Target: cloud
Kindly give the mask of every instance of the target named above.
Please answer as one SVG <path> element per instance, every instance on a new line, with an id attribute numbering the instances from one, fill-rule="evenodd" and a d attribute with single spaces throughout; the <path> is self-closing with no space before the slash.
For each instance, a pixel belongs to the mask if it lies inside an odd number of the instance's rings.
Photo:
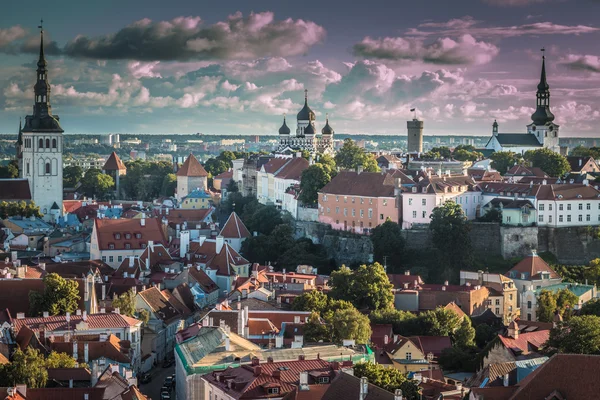
<path id="1" fill-rule="evenodd" d="M 537 22 L 519 25 L 505 26 L 496 26 L 482 23 L 482 21 L 476 20 L 469 16 L 444 22 L 429 22 L 421 24 L 416 28 L 412 28 L 407 31 L 406 35 L 416 37 L 443 36 L 457 37 L 461 35 L 469 34 L 477 38 L 494 39 L 498 39 L 523 36 L 554 35 L 577 35 L 598 32 L 600 28 L 584 25 L 563 25 L 550 22 Z"/>
<path id="2" fill-rule="evenodd" d="M 0 50 L 15 41 L 24 38 L 26 34 L 26 30 L 21 27 L 17 25 L 9 28 L 0 29 Z"/>
<path id="3" fill-rule="evenodd" d="M 0 52 L 11 54 L 26 53 L 30 53 L 35 54 L 39 53 L 40 40 L 39 33 L 31 34 L 25 29 L 18 25 L 8 28 L 0 29 Z M 46 33 L 44 42 L 45 42 L 44 50 L 46 54 L 58 55 L 61 51 L 59 47 L 55 41 L 50 40 L 49 36 Z"/>
<path id="4" fill-rule="evenodd" d="M 464 34 L 456 40 L 447 37 L 438 39 L 431 43 L 425 44 L 422 39 L 413 37 L 406 38 L 398 37 L 389 37 L 374 39 L 367 37 L 353 47 L 354 54 L 361 57 L 378 59 L 420 61 L 433 64 L 460 65 L 478 65 L 490 62 L 498 53 L 499 49 L 493 44 L 477 40 L 469 34 Z"/>
<path id="5" fill-rule="evenodd" d="M 600 73 L 600 57 L 593 55 L 583 55 L 569 54 L 561 59 L 559 63 L 568 67 L 573 70 L 579 70 L 591 72 L 596 73 Z"/>
<path id="6" fill-rule="evenodd" d="M 213 60 L 252 59 L 269 56 L 292 56 L 304 54 L 313 46 L 323 40 L 326 33 L 324 28 L 310 21 L 288 19 L 276 21 L 272 12 L 252 13 L 246 16 L 238 12 L 228 17 L 226 21 L 204 27 L 200 17 L 179 17 L 169 21 L 154 21 L 143 19 L 123 28 L 115 33 L 95 38 L 79 36 L 66 45 L 64 51 L 68 56 L 101 59 L 126 59 L 146 61 L 183 60 Z"/>
<path id="7" fill-rule="evenodd" d="M 548 2 L 550 0 L 484 0 L 484 2 L 492 5 L 506 7 L 521 7 L 533 4 Z"/>
<path id="8" fill-rule="evenodd" d="M 160 61 L 148 62 L 132 61 L 128 63 L 127 67 L 132 76 L 136 78 L 162 78 L 161 74 L 155 71 L 155 68 L 159 65 Z"/>

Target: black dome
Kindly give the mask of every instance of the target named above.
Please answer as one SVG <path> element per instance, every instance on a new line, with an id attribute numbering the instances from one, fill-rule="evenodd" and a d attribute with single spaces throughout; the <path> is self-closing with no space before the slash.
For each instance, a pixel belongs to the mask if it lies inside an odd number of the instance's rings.
<path id="1" fill-rule="evenodd" d="M 327 118 L 326 123 L 326 124 L 322 129 L 322 134 L 326 135 L 330 135 L 334 134 L 334 131 L 329 124 Z"/>
<path id="2" fill-rule="evenodd" d="M 548 107 L 538 106 L 535 112 L 531 117 L 534 124 L 540 126 L 544 125 L 549 122 L 552 122 L 555 118 L 555 117 Z"/>
<path id="3" fill-rule="evenodd" d="M 309 106 L 308 107 L 307 100 L 307 90 L 305 90 L 305 102 L 303 107 L 297 115 L 297 120 L 305 120 L 314 121 L 315 119 L 315 114 Z"/>
<path id="4" fill-rule="evenodd" d="M 312 124 L 309 123 L 307 127 L 304 130 L 304 134 L 308 134 L 313 135 L 315 134 L 314 128 L 313 128 Z"/>
<path id="5" fill-rule="evenodd" d="M 291 131 L 289 127 L 288 127 L 286 123 L 286 119 L 284 117 L 283 125 L 280 127 L 279 132 L 280 135 L 289 135 Z"/>

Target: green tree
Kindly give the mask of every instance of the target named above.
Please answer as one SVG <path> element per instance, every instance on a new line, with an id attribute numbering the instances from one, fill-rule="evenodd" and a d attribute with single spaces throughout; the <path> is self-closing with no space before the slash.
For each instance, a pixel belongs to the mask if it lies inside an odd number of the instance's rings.
<path id="1" fill-rule="evenodd" d="M 335 157 L 336 165 L 340 168 L 345 169 L 356 170 L 359 166 L 362 167 L 365 172 L 377 172 L 380 170 L 373 155 L 365 152 L 365 150 L 358 146 L 356 144 L 352 139 L 347 138 L 344 141 L 342 148 L 337 153 Z"/>
<path id="2" fill-rule="evenodd" d="M 574 293 L 566 288 L 560 289 L 556 294 L 557 311 L 566 319 L 570 318 L 570 317 L 574 310 L 576 305 L 578 305 L 579 301 L 579 297 Z"/>
<path id="3" fill-rule="evenodd" d="M 550 331 L 550 335 L 546 346 L 548 351 L 552 352 L 582 354 L 600 354 L 600 317 L 593 315 L 584 315 L 582 316 L 575 316 L 565 322 L 560 323 Z"/>
<path id="4" fill-rule="evenodd" d="M 292 304 L 292 309 L 298 311 L 310 311 L 318 313 L 320 315 L 324 313 L 327 309 L 329 304 L 329 297 L 324 293 L 317 290 L 313 290 L 305 293 L 295 298 Z"/>
<path id="5" fill-rule="evenodd" d="M 357 377 L 366 377 L 368 381 L 372 384 L 390 392 L 394 393 L 396 389 L 402 389 L 403 398 L 411 400 L 419 398 L 419 388 L 417 382 L 409 379 L 400 371 L 394 368 L 387 368 L 380 364 L 368 363 L 359 362 L 353 366 L 353 374 Z"/>
<path id="6" fill-rule="evenodd" d="M 66 353 L 57 352 L 53 350 L 48 356 L 45 361 L 45 368 L 76 368 L 76 361 L 73 357 Z M 83 367 L 81 364 L 79 367 Z"/>
<path id="7" fill-rule="evenodd" d="M 456 274 L 459 269 L 471 266 L 474 260 L 473 251 L 469 234 L 469 226 L 461 206 L 450 200 L 448 200 L 440 206 L 434 208 L 431 217 L 431 222 L 429 226 L 432 233 L 432 241 L 434 245 L 439 252 L 444 267 L 441 276 L 449 281 Z"/>
<path id="8" fill-rule="evenodd" d="M 465 149 L 458 149 L 453 152 L 452 157 L 453 158 L 460 161 L 471 161 L 473 162 L 483 158 L 483 154 L 479 152 L 471 151 L 469 151 Z"/>
<path id="9" fill-rule="evenodd" d="M 586 268 L 583 268 L 583 278 L 592 284 L 600 285 L 600 257 L 595 259 L 591 260 Z"/>
<path id="10" fill-rule="evenodd" d="M 268 236 L 275 228 L 275 227 L 284 223 L 280 211 L 275 206 L 258 204 L 254 212 L 244 221 L 246 225 L 251 232 L 255 231 Z"/>
<path id="11" fill-rule="evenodd" d="M 427 311 L 419 316 L 420 322 L 423 328 L 422 335 L 431 336 L 452 336 L 461 324 L 461 318 L 454 311 L 446 309 L 442 307 L 439 307 L 434 310 Z"/>
<path id="12" fill-rule="evenodd" d="M 353 275 L 352 271 L 343 264 L 337 271 L 333 271 L 330 276 L 329 285 L 331 289 L 329 293 L 330 296 L 336 299 L 350 301 L 354 300 L 354 294 L 352 293 L 353 287 Z"/>
<path id="13" fill-rule="evenodd" d="M 328 342 L 332 340 L 331 333 L 331 329 L 325 324 L 321 320 L 317 312 L 312 312 L 307 322 L 303 326 L 303 331 L 304 337 L 306 342 L 320 342 L 318 341 Z"/>
<path id="14" fill-rule="evenodd" d="M 149 311 L 145 309 L 142 309 L 137 312 L 137 316 L 136 318 L 143 322 L 143 326 L 146 326 L 148 323 L 150 319 L 150 313 Z"/>
<path id="15" fill-rule="evenodd" d="M 331 179 L 331 176 L 324 165 L 319 163 L 310 166 L 302 172 L 300 186 L 301 192 L 299 198 L 302 203 L 309 205 L 315 205 L 318 200 L 318 191 L 322 189 Z"/>
<path id="16" fill-rule="evenodd" d="M 355 300 L 351 302 L 358 308 L 361 309 L 365 308 L 370 310 L 374 310 L 391 307 L 393 304 L 394 296 L 392 291 L 393 286 L 390 282 L 382 265 L 378 263 L 370 265 L 361 265 L 353 274 L 353 278 L 352 289 Z"/>
<path id="17" fill-rule="evenodd" d="M 481 222 L 493 222 L 502 223 L 502 211 L 496 208 L 489 208 L 483 216 L 479 217 L 477 220 Z"/>
<path id="18" fill-rule="evenodd" d="M 441 158 L 447 159 L 451 158 L 452 154 L 451 150 L 446 146 L 438 146 L 440 147 L 435 147 L 431 149 L 432 154 L 433 153 L 437 153 L 439 154 Z"/>
<path id="19" fill-rule="evenodd" d="M 85 174 L 81 180 L 81 189 L 88 197 L 95 197 L 99 199 L 105 199 L 114 187 L 115 183 L 113 179 L 110 175 L 104 174 L 98 169 L 92 168 L 85 172 Z"/>
<path id="20" fill-rule="evenodd" d="M 563 176 L 570 171 L 570 165 L 566 157 L 547 148 L 540 148 L 542 149 L 528 151 L 524 154 L 524 158 L 528 161 L 530 161 L 533 167 L 538 167 L 548 174 L 553 177 L 559 177 Z"/>
<path id="21" fill-rule="evenodd" d="M 36 349 L 28 347 L 24 353 L 18 346 L 17 349 L 13 354 L 11 363 L 0 365 L 0 386 L 7 387 L 13 387 L 17 384 L 25 384 L 29 388 L 42 388 L 46 386 L 48 375 L 45 365 L 46 362 L 42 354 Z"/>
<path id="22" fill-rule="evenodd" d="M 50 315 L 65 315 L 67 312 L 72 313 L 78 308 L 80 298 L 78 284 L 76 280 L 68 280 L 55 273 L 50 273 L 43 278 L 44 284 L 44 289 L 43 293 L 31 291 L 29 295 L 31 315 L 36 316 L 41 315 L 44 311 L 48 311 Z"/>
<path id="23" fill-rule="evenodd" d="M 520 160 L 520 156 L 510 151 L 501 151 L 499 152 L 494 152 L 490 157 L 491 161 L 492 159 L 491 166 L 503 175 L 513 166 Z"/>
<path id="24" fill-rule="evenodd" d="M 63 185 L 69 188 L 73 188 L 79 183 L 82 178 L 84 174 L 83 168 L 79 166 L 68 166 L 63 168 Z"/>
<path id="25" fill-rule="evenodd" d="M 18 164 L 16 160 L 11 160 L 8 164 L 4 166 L 0 166 L 0 179 L 11 179 L 18 178 L 19 175 Z"/>
<path id="26" fill-rule="evenodd" d="M 177 178 L 175 174 L 171 173 L 166 175 L 165 175 L 162 182 L 160 193 L 164 196 L 174 196 L 176 191 L 177 185 Z"/>
<path id="27" fill-rule="evenodd" d="M 454 344 L 461 348 L 469 348 L 475 346 L 475 340 L 476 332 L 472 325 L 471 321 L 469 317 L 464 317 L 458 329 L 454 333 Z"/>
<path id="28" fill-rule="evenodd" d="M 41 217 L 44 215 L 40 211 L 39 207 L 35 205 L 34 201 L 27 203 L 25 201 L 15 202 L 4 202 L 0 202 L 0 219 L 5 219 L 12 216 L 20 216 L 29 218 L 30 216 Z"/>
<path id="29" fill-rule="evenodd" d="M 600 317 L 600 299 L 596 298 L 589 301 L 584 304 L 583 305 L 580 311 L 580 315 L 592 315 Z"/>
<path id="30" fill-rule="evenodd" d="M 590 156 L 597 160 L 598 159 L 600 159 L 600 147 L 594 147 L 588 148 L 581 145 L 580 145 L 576 147 L 571 151 L 570 156 L 582 157 L 586 157 Z"/>
<path id="31" fill-rule="evenodd" d="M 344 309 L 336 312 L 332 321 L 334 336 L 339 343 L 346 339 L 353 340 L 359 344 L 364 344 L 368 342 L 371 336 L 371 329 L 369 319 L 366 315 L 361 314 L 357 309 Z"/>
<path id="32" fill-rule="evenodd" d="M 226 187 L 227 193 L 235 193 L 239 192 L 239 190 L 238 183 L 232 178 Z"/>
<path id="33" fill-rule="evenodd" d="M 115 296 L 112 303 L 113 308 L 119 308 L 120 314 L 125 315 L 131 317 L 135 317 L 136 310 L 135 303 L 136 293 L 131 289 L 125 292 L 118 296 Z"/>
<path id="34" fill-rule="evenodd" d="M 444 371 L 452 371 L 475 372 L 478 366 L 477 359 L 477 353 L 475 348 L 466 348 L 454 346 L 442 350 L 442 353 L 438 360 L 441 367 Z"/>
<path id="35" fill-rule="evenodd" d="M 127 171 L 127 175 L 120 177 L 120 186 L 125 198 L 130 199 L 146 201 L 150 201 L 160 196 L 165 176 L 173 173 L 173 163 L 163 161 L 155 162 L 139 160 L 126 162 Z"/>
<path id="36" fill-rule="evenodd" d="M 483 323 L 478 325 L 475 329 L 475 341 L 476 345 L 480 348 L 484 348 L 488 343 L 497 337 L 497 330 L 487 324 Z"/>
<path id="37" fill-rule="evenodd" d="M 398 224 L 388 219 L 383 224 L 379 225 L 372 230 L 370 237 L 373 244 L 374 261 L 384 264 L 387 258 L 387 263 L 388 271 L 395 273 L 400 269 L 403 256 L 405 244 L 401 228 Z"/>
<path id="38" fill-rule="evenodd" d="M 335 158 L 331 156 L 328 154 L 322 154 L 318 156 L 318 160 L 317 163 L 321 165 L 329 175 L 333 178 L 337 173 L 337 167 L 336 163 Z"/>
<path id="39" fill-rule="evenodd" d="M 547 290 L 542 290 L 538 296 L 537 303 L 538 308 L 537 313 L 538 320 L 542 322 L 553 322 L 555 313 L 558 308 L 557 302 L 557 298 L 555 294 Z"/>

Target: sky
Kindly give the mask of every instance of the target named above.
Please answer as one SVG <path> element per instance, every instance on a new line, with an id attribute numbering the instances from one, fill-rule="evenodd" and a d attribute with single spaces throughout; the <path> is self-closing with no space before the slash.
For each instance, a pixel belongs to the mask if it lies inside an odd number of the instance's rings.
<path id="1" fill-rule="evenodd" d="M 4 7 L 0 16 L 0 133 L 17 132 L 19 118 L 31 113 L 39 39 L 39 19 L 43 18 L 53 112 L 59 115 L 65 133 L 155 133 L 276 134 L 285 114 L 292 130 L 307 89 L 309 104 L 317 116 L 317 129 L 322 128 L 327 114 L 336 133 L 405 135 L 411 107 L 424 122 L 426 135 L 462 134 L 489 135 L 495 118 L 502 132 L 524 132 L 535 107 L 535 90 L 540 77 L 541 48 L 545 48 L 552 109 L 563 136 L 600 136 L 600 0 L 374 0 L 357 2 L 336 0 L 268 1 L 231 0 L 227 1 L 140 0 L 87 2 L 67 0 L 31 0 Z"/>

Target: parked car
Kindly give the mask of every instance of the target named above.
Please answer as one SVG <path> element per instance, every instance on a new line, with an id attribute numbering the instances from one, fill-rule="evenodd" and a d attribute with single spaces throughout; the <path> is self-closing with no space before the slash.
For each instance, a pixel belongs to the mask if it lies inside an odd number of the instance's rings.
<path id="1" fill-rule="evenodd" d="M 171 375 L 173 387 L 175 387 L 176 383 L 176 375 L 174 374 L 172 375 Z"/>
<path id="2" fill-rule="evenodd" d="M 162 392 L 161 395 L 161 400 L 170 400 L 170 396 L 169 392 Z"/>
<path id="3" fill-rule="evenodd" d="M 172 378 L 172 376 L 169 376 L 165 378 L 164 385 L 170 388 L 172 388 L 174 386 L 174 382 Z"/>
<path id="4" fill-rule="evenodd" d="M 163 385 L 161 388 L 161 393 L 164 392 L 170 393 L 170 387 Z"/>
<path id="5" fill-rule="evenodd" d="M 144 384 L 149 383 L 152 379 L 152 375 L 149 373 L 143 373 L 140 377 L 140 383 Z"/>
<path id="6" fill-rule="evenodd" d="M 163 368 L 168 368 L 175 364 L 175 360 L 173 359 L 168 359 L 164 361 L 162 365 Z"/>

